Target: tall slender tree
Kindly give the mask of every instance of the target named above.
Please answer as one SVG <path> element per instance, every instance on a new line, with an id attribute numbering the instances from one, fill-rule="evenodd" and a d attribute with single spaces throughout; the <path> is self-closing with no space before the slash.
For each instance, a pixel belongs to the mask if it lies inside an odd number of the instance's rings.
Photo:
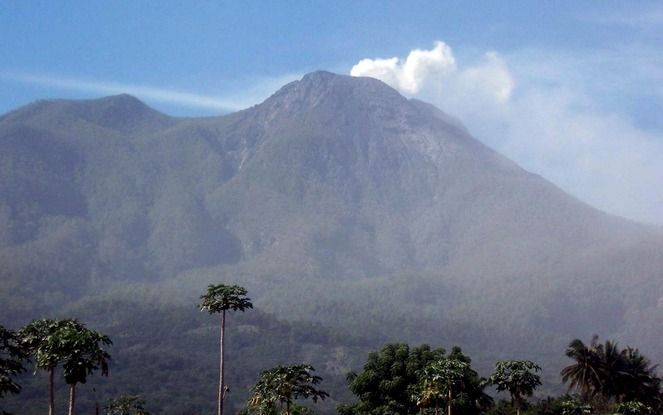
<path id="1" fill-rule="evenodd" d="M 220 331 L 219 376 L 217 415 L 223 415 L 223 404 L 226 390 L 224 383 L 224 348 L 226 315 L 226 311 L 230 310 L 235 311 L 244 311 L 253 307 L 250 299 L 246 297 L 247 290 L 241 286 L 220 284 L 216 285 L 209 285 L 206 293 L 200 297 L 202 302 L 199 305 L 200 310 L 209 312 L 210 314 L 221 313 Z"/>
<path id="2" fill-rule="evenodd" d="M 507 391 L 510 393 L 512 405 L 516 407 L 516 413 L 519 415 L 524 402 L 524 397 L 531 396 L 535 388 L 541 385 L 541 381 L 540 376 L 535 373 L 542 369 L 533 362 L 526 360 L 521 361 L 515 360 L 509 361 L 497 361 L 494 372 L 489 378 L 488 382 L 496 386 L 497 391 Z"/>
<path id="3" fill-rule="evenodd" d="M 52 341 L 49 341 L 56 332 L 65 328 L 74 329 L 82 329 L 83 325 L 77 321 L 72 319 L 64 319 L 60 320 L 48 319 L 38 319 L 30 322 L 18 332 L 22 345 L 29 354 L 34 358 L 35 366 L 35 370 L 41 369 L 47 371 L 48 375 L 48 415 L 53 415 L 54 411 L 54 373 L 57 366 L 63 359 L 60 348 L 55 345 Z"/>

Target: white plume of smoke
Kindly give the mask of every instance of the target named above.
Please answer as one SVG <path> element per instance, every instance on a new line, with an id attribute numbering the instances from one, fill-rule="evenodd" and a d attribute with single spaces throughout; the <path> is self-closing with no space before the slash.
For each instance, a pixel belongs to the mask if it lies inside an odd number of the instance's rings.
<path id="1" fill-rule="evenodd" d="M 642 68 L 655 68 L 655 73 L 647 75 L 651 85 L 663 77 L 663 70 L 650 62 L 659 62 L 660 52 L 649 53 L 649 60 L 624 67 L 623 59 L 603 55 L 592 60 L 587 56 L 570 57 L 546 51 L 532 51 L 506 59 L 493 50 L 470 62 L 460 62 L 455 58 L 451 48 L 442 41 L 437 41 L 431 50 L 412 50 L 405 59 L 362 59 L 350 70 L 352 76 L 370 76 L 381 80 L 405 94 L 433 103 L 443 110 L 461 118 L 475 136 L 529 170 L 540 174 L 580 198 L 606 211 L 638 220 L 663 224 L 663 144 L 663 133 L 642 130 L 623 111 L 602 109 L 601 99 L 589 85 L 598 84 L 604 89 L 608 85 L 617 90 L 633 84 L 633 77 L 642 76 Z"/>
<path id="2" fill-rule="evenodd" d="M 363 59 L 353 66 L 350 72 L 352 76 L 366 76 L 379 79 L 402 92 L 415 95 L 421 93 L 426 94 L 430 88 L 439 92 L 443 87 L 448 94 L 473 92 L 488 96 L 500 101 L 508 100 L 514 87 L 514 82 L 504 62 L 496 52 L 487 52 L 484 61 L 459 71 L 451 48 L 442 41 L 436 41 L 433 48 L 429 50 L 413 49 L 404 60 L 395 57 L 384 59 Z"/>
<path id="3" fill-rule="evenodd" d="M 451 73 L 456 70 L 455 59 L 451 50 L 443 41 L 436 41 L 433 49 L 429 50 L 416 49 L 411 51 L 405 61 L 395 57 L 387 59 L 363 59 L 351 69 L 351 76 L 367 76 L 379 79 L 400 90 L 413 94 L 419 92 L 427 80 L 431 77 L 436 77 Z"/>

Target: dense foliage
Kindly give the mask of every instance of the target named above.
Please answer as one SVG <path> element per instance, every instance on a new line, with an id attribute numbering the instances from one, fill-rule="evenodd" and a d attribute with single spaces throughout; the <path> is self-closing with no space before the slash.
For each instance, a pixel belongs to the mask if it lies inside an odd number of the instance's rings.
<path id="1" fill-rule="evenodd" d="M 370 353 L 362 371 L 358 373 L 352 372 L 348 375 L 349 387 L 359 400 L 356 404 L 340 405 L 338 409 L 341 414 L 407 414 L 416 413 L 425 408 L 437 409 L 440 404 L 453 408 L 467 414 L 475 414 L 489 405 L 492 399 L 483 393 L 484 382 L 471 367 L 471 359 L 455 346 L 447 356 L 442 348 L 433 349 L 427 344 L 412 348 L 407 344 L 396 343 L 385 345 L 381 350 Z"/>
<path id="2" fill-rule="evenodd" d="M 316 411 L 331 413 L 335 404 L 340 414 L 400 414 L 433 413 L 449 404 L 448 393 L 452 392 L 452 413 L 473 414 L 514 415 L 518 408 L 501 400 L 494 404 L 484 390 L 486 383 L 472 367 L 472 360 L 456 346 L 449 352 L 426 345 L 412 347 L 404 343 L 390 343 L 375 351 L 358 344 L 355 353 L 368 353 L 362 370 L 349 373 L 347 386 L 358 402 L 353 403 L 341 375 L 362 362 L 340 359 L 337 335 L 315 326 L 306 325 L 296 326 L 279 322 L 257 310 L 233 319 L 233 330 L 229 332 L 230 351 L 237 364 L 232 365 L 228 378 L 232 389 L 229 402 L 233 412 L 241 411 L 253 397 L 253 412 L 276 414 L 282 402 L 286 413 L 289 401 L 292 414 L 305 414 L 311 411 L 297 401 L 297 397 L 324 395 L 314 385 L 324 378 L 330 402 L 316 406 Z M 112 354 L 114 363 L 112 376 L 102 382 L 92 377 L 81 394 L 80 409 L 87 413 L 109 396 L 145 396 L 144 400 L 117 400 L 118 408 L 146 412 L 191 414 L 211 411 L 213 407 L 208 398 L 214 387 L 204 380 L 214 376 L 213 363 L 216 357 L 213 341 L 217 334 L 216 327 L 189 307 L 189 313 L 162 307 L 160 316 L 154 316 L 154 309 L 135 303 L 113 302 L 98 302 L 95 312 L 84 316 L 98 324 L 116 340 Z M 592 408 L 595 414 L 612 413 L 654 414 L 660 411 L 661 390 L 659 382 L 657 388 L 628 393 L 624 385 L 618 387 L 622 394 L 608 399 L 599 392 L 590 394 L 589 400 L 565 396 L 529 402 L 522 401 L 521 409 L 524 415 L 582 415 Z M 44 376 L 23 376 L 16 379 L 23 387 L 19 396 L 2 399 L 3 409 L 20 414 L 41 414 L 46 406 Z M 536 371 L 536 365 L 526 361 L 506 361 L 497 364 L 492 380 L 507 378 L 507 384 L 523 384 L 507 373 Z M 27 336 L 14 344 L 33 345 L 31 349 L 36 354 L 34 332 L 36 326 L 44 327 L 82 325 L 76 320 L 42 320 L 33 321 L 20 331 Z M 624 358 L 645 362 L 647 376 L 656 378 L 655 369 L 644 356 L 632 348 L 617 349 Z M 118 312 L 133 314 L 136 324 L 132 327 L 112 327 Z M 325 368 L 319 377 L 312 374 L 310 365 L 292 365 L 283 363 L 306 359 Z M 313 389 L 302 389 L 302 396 L 287 384 L 304 385 L 308 378 Z M 589 348 L 594 354 L 606 349 L 606 345 L 593 341 Z M 210 343 L 198 354 L 190 346 L 199 342 Z M 88 305 L 77 309 L 81 314 L 90 313 L 92 307 Z M 184 400 L 169 397 L 186 396 Z M 300 374 L 288 378 L 287 373 Z M 451 389 L 445 388 L 451 379 Z M 66 392 L 59 387 L 57 394 Z M 520 393 L 527 395 L 525 387 Z M 191 355 L 182 354 L 187 349 Z"/>
<path id="3" fill-rule="evenodd" d="M 360 373 L 351 372 L 348 374 L 349 388 L 359 400 L 356 404 L 339 406 L 339 412 L 345 415 L 366 413 L 365 414 L 379 415 L 394 413 L 410 413 L 417 412 L 416 404 L 411 398 L 411 393 L 419 381 L 418 373 L 434 360 L 442 357 L 445 353 L 443 349 L 432 349 L 427 344 L 411 349 L 408 344 L 387 344 L 381 350 L 369 353 L 367 360 Z"/>
<path id="4" fill-rule="evenodd" d="M 139 396 L 123 395 L 109 399 L 108 403 L 105 408 L 106 412 L 106 415 L 150 415 L 145 409 L 145 401 Z"/>
<path id="5" fill-rule="evenodd" d="M 587 401 L 595 401 L 600 406 L 610 402 L 626 405 L 627 402 L 639 402 L 649 407 L 663 409 L 663 402 L 661 394 L 661 379 L 656 373 L 656 366 L 637 349 L 630 347 L 621 350 L 616 342 L 608 340 L 602 344 L 598 342 L 598 336 L 594 336 L 588 346 L 579 339 L 571 341 L 565 353 L 567 357 L 572 358 L 575 362 L 561 370 L 562 381 L 569 383 L 569 389 L 575 389 L 579 391 L 583 399 Z"/>
<path id="6" fill-rule="evenodd" d="M 299 365 L 277 366 L 262 372 L 257 383 L 251 387 L 251 397 L 249 401 L 249 407 L 257 411 L 260 415 L 274 413 L 277 402 L 286 415 L 291 415 L 291 409 L 294 402 L 299 399 L 310 399 L 314 402 L 326 399 L 330 395 L 316 386 L 322 381 L 322 377 L 312 374 L 315 370 L 312 365 L 304 364 Z"/>
<path id="7" fill-rule="evenodd" d="M 108 375 L 108 361 L 111 357 L 103 347 L 113 344 L 108 336 L 96 331 L 89 329 L 82 323 L 77 320 L 67 319 L 61 320 L 41 319 L 32 321 L 19 331 L 21 345 L 25 351 L 31 354 L 35 362 L 35 368 L 47 370 L 49 377 L 49 400 L 48 405 L 49 415 L 54 414 L 54 371 L 57 366 L 61 365 L 64 379 L 69 387 L 69 415 L 74 415 L 76 404 L 76 385 L 87 383 L 87 376 L 101 368 L 101 375 Z"/>
<path id="8" fill-rule="evenodd" d="M 516 407 L 517 413 L 519 415 L 523 404 L 523 399 L 532 395 L 535 388 L 541 385 L 541 381 L 540 376 L 535 373 L 542 369 L 533 362 L 527 360 L 523 361 L 511 360 L 513 361 L 497 361 L 493 374 L 488 378 L 488 382 L 495 386 L 498 391 L 508 391 L 511 396 L 512 404 Z"/>
<path id="9" fill-rule="evenodd" d="M 85 385 L 79 385 L 77 404 L 79 413 L 92 413 L 97 403 L 101 408 L 108 397 L 123 395 L 141 395 L 145 401 L 145 409 L 154 414 L 197 414 L 214 412 L 216 387 L 213 381 L 218 375 L 218 322 L 199 312 L 193 304 L 179 307 L 145 302 L 128 292 L 120 297 L 99 298 L 62 311 L 68 315 L 75 315 L 107 334 L 114 342 L 109 352 L 112 356 L 110 377 L 102 379 L 97 376 L 90 377 Z M 319 375 L 325 379 L 325 388 L 333 396 L 317 405 L 317 409 L 330 414 L 337 403 L 351 401 L 351 395 L 345 384 L 345 373 L 361 364 L 359 360 L 368 352 L 370 343 L 360 339 L 356 333 L 329 330 L 317 324 L 283 322 L 259 310 L 248 313 L 239 313 L 229 320 L 227 334 L 227 358 L 233 364 L 227 365 L 226 382 L 230 389 L 226 397 L 226 407 L 229 413 L 236 413 L 244 407 L 249 396 L 249 390 L 263 370 L 274 366 L 306 361 L 319 368 Z M 47 406 L 48 376 L 44 373 L 25 373 L 16 379 L 23 388 L 20 395 L 7 397 L 0 405 L 18 415 L 43 415 Z M 61 380 L 61 370 L 55 369 L 56 412 L 66 412 L 66 384 Z"/>
<path id="10" fill-rule="evenodd" d="M 27 353 L 20 343 L 20 338 L 15 332 L 0 325 L 0 399 L 7 394 L 18 394 L 21 390 L 21 386 L 16 382 L 15 377 L 24 371 L 23 361 L 26 357 Z"/>

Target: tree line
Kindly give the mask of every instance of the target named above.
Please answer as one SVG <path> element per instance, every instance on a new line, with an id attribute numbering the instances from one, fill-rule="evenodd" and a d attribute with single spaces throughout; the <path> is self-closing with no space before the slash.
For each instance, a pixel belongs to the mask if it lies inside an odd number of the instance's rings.
<path id="1" fill-rule="evenodd" d="M 657 414 L 663 411 L 661 380 L 656 374 L 656 367 L 635 348 L 620 349 L 614 341 L 598 342 L 596 335 L 588 345 L 577 338 L 570 343 L 565 353 L 574 362 L 561 371 L 562 379 L 573 395 L 547 399 L 530 406 L 527 400 L 541 384 L 540 366 L 528 360 L 498 361 L 490 377 L 483 378 L 471 367 L 471 359 L 457 346 L 448 353 L 443 349 L 422 345 L 414 348 L 402 343 L 386 344 L 381 350 L 370 352 L 362 371 L 348 373 L 347 380 L 349 389 L 358 398 L 354 404 L 340 404 L 337 408 L 339 415 L 433 414 L 479 414 L 502 415 L 512 414 L 553 415 L 607 414 L 640 415 Z M 21 389 L 15 378 L 25 370 L 25 361 L 33 362 L 36 370 L 46 370 L 49 382 L 49 415 L 54 415 L 54 368 L 61 366 L 64 379 L 69 388 L 69 415 L 75 415 L 76 384 L 85 383 L 88 376 L 99 370 L 102 375 L 107 375 L 110 356 L 106 348 L 112 344 L 108 336 L 90 329 L 76 319 L 36 319 L 15 332 L 0 325 L 0 397 L 19 393 Z M 302 399 L 321 400 L 330 396 L 318 387 L 322 380 L 308 364 L 278 365 L 263 371 L 250 391 L 250 397 L 243 412 L 248 415 L 307 414 L 312 410 L 298 404 Z M 217 396 L 217 415 L 223 415 L 223 402 L 229 389 L 224 380 L 224 347 L 227 311 L 244 311 L 253 307 L 245 288 L 235 285 L 209 285 L 198 306 L 200 310 L 219 315 L 219 378 Z M 125 395 L 110 399 L 104 408 L 109 415 L 147 414 L 144 401 L 138 396 Z M 486 390 L 490 387 L 510 395 L 509 403 L 495 402 Z"/>

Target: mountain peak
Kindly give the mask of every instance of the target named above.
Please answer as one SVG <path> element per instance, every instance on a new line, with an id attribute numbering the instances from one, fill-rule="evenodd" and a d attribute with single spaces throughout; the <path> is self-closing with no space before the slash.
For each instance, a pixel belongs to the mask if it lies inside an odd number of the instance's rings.
<path id="1" fill-rule="evenodd" d="M 118 131 L 127 132 L 142 130 L 146 128 L 162 128 L 173 124 L 174 120 L 170 117 L 153 109 L 132 95 L 126 94 L 121 94 L 94 99 L 80 100 L 57 99 L 53 100 L 40 100 L 6 115 L 1 119 L 11 119 L 16 121 L 45 123 L 49 123 L 51 119 L 63 116 L 85 121 L 100 126 Z"/>
<path id="2" fill-rule="evenodd" d="M 378 102 L 387 101 L 392 105 L 408 101 L 394 89 L 383 82 L 373 78 L 363 77 L 355 77 L 347 75 L 341 75 L 326 71 L 315 71 L 306 75 L 300 80 L 291 82 L 283 87 L 272 96 L 269 100 L 285 100 L 292 104 L 297 102 L 315 107 L 324 101 L 331 101 L 339 104 L 353 100 Z"/>
<path id="3" fill-rule="evenodd" d="M 143 110 L 146 109 L 150 109 L 147 105 L 136 97 L 132 95 L 125 93 L 113 95 L 91 100 L 89 102 L 97 105 L 101 105 L 114 106 L 134 109 L 135 110 L 139 109 Z"/>

